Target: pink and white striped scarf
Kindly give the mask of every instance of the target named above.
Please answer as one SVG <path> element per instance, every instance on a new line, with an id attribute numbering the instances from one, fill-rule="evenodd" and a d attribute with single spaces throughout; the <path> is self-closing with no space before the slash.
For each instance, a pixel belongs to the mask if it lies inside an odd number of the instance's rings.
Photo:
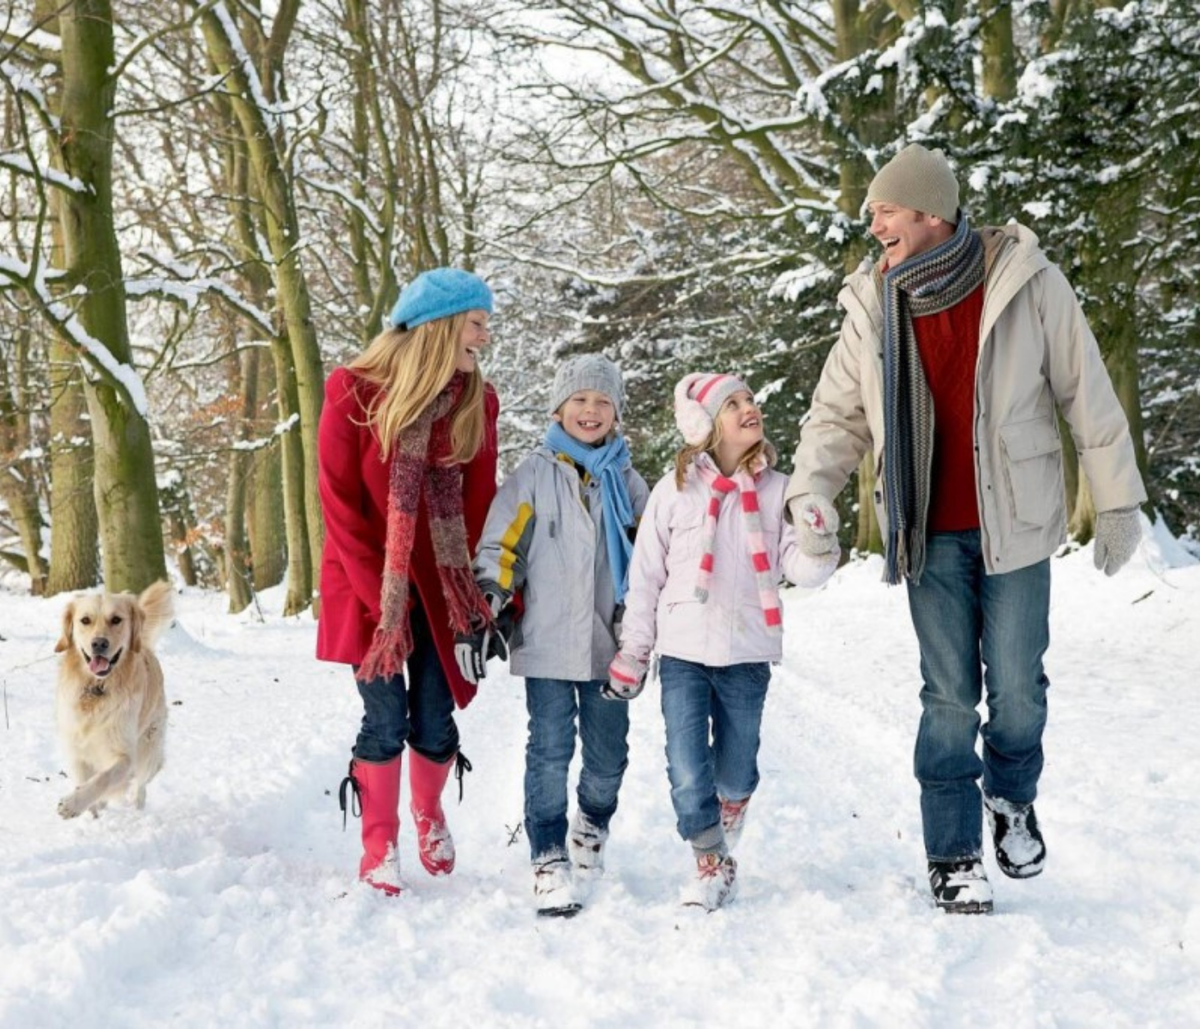
<path id="1" fill-rule="evenodd" d="M 783 630 L 779 595 L 766 549 L 755 482 L 756 477 L 768 465 L 764 457 L 752 475 L 740 469 L 730 478 L 718 470 L 708 454 L 700 454 L 695 461 L 695 468 L 710 490 L 706 509 L 699 574 L 695 587 L 695 597 L 704 604 L 709 596 L 715 559 L 714 551 L 717 525 L 723 497 L 734 490 L 739 490 L 741 511 L 746 532 L 748 551 L 755 574 L 757 589 L 766 624 L 775 633 Z"/>

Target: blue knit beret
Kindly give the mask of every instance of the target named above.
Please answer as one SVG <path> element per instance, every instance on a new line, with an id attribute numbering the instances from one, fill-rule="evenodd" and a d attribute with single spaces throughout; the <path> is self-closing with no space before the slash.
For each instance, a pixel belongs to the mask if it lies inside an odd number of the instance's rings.
<path id="1" fill-rule="evenodd" d="M 494 308 L 491 290 L 479 276 L 463 270 L 452 268 L 438 268 L 422 273 L 404 287 L 389 317 L 390 325 L 403 330 L 410 330 L 426 322 L 472 310 L 484 310 L 490 314 Z"/>

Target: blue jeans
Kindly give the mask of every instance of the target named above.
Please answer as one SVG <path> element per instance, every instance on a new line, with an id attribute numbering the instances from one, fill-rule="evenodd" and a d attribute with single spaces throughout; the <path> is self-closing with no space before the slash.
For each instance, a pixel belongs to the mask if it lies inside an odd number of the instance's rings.
<path id="1" fill-rule="evenodd" d="M 433 761 L 443 763 L 453 757 L 459 748 L 459 734 L 453 717 L 454 703 L 422 606 L 416 604 L 409 614 L 414 647 L 406 662 L 408 677 L 407 689 L 404 674 L 377 678 L 367 682 L 355 679 L 364 704 L 362 724 L 353 751 L 354 757 L 369 762 L 387 762 L 400 754 L 406 742 L 414 750 Z"/>
<path id="2" fill-rule="evenodd" d="M 1042 663 L 1049 641 L 1050 568 L 1048 559 L 1014 572 L 985 575 L 978 530 L 929 534 L 926 566 L 919 585 L 908 584 L 909 605 L 920 648 L 922 714 L 915 748 L 914 771 L 920 785 L 925 848 L 929 860 L 950 860 L 982 854 L 982 808 L 978 780 L 987 794 L 1022 804 L 1034 801 L 1043 764 L 1042 737 L 1047 718 L 1047 680 Z M 988 719 L 983 725 L 977 708 L 985 685 Z M 983 742 L 981 759 L 975 750 L 980 734 Z"/>
<path id="3" fill-rule="evenodd" d="M 583 755 L 577 794 L 579 810 L 596 826 L 606 829 L 617 807 L 618 793 L 628 761 L 629 704 L 605 699 L 600 695 L 601 681 L 578 682 L 541 678 L 526 678 L 526 701 L 529 716 L 525 779 L 525 823 L 532 859 L 565 850 L 568 821 L 568 771 L 575 750 L 576 716 Z"/>
<path id="4" fill-rule="evenodd" d="M 759 781 L 757 761 L 762 714 L 771 673 L 767 662 L 743 663 L 718 668 L 663 655 L 659 669 L 662 708 L 666 727 L 666 753 L 672 801 L 677 819 L 677 830 L 683 839 L 692 840 L 720 823 L 720 799 L 740 800 L 751 796 Z"/>

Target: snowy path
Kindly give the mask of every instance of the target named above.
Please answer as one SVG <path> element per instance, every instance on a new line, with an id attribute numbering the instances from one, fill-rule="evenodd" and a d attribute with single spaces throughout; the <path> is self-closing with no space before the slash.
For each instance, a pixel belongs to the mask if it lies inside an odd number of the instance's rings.
<path id="1" fill-rule="evenodd" d="M 876 564 L 850 565 L 819 593 L 786 595 L 788 660 L 772 681 L 761 757 L 762 779 L 739 851 L 742 893 L 732 908 L 707 917 L 676 905 L 690 854 L 675 835 L 663 764 L 661 719 L 653 686 L 635 703 L 631 763 L 608 854 L 609 872 L 578 919 L 548 923 L 532 916 L 525 839 L 508 842 L 520 819 L 525 710 L 520 682 L 494 670 L 479 698 L 459 721 L 473 766 L 462 805 L 448 804 L 460 856 L 455 875 L 435 882 L 420 869 L 405 812 L 401 858 L 412 889 L 394 902 L 354 884 L 357 824 L 343 834 L 336 799 L 359 709 L 346 670 L 312 661 L 313 623 L 225 616 L 222 596 L 181 596 L 181 620 L 161 647 L 172 706 L 167 762 L 142 813 L 123 809 L 63 823 L 54 808 L 67 786 L 52 729 L 53 647 L 60 603 L 0 594 L 0 664 L 8 702 L 0 752 L 0 1025 L 5 1029 L 186 1026 L 623 1027 L 635 1026 L 1176 1027 L 1200 1025 L 1200 651 L 1200 565 L 1163 568 L 1162 548 L 1148 537 L 1134 567 L 1106 581 L 1082 551 L 1055 562 L 1047 762 L 1039 808 L 1051 852 L 1046 875 L 1020 884 L 993 874 L 998 910 L 991 918 L 947 918 L 928 901 L 911 748 L 918 713 L 916 652 L 902 591 L 880 587 Z"/>

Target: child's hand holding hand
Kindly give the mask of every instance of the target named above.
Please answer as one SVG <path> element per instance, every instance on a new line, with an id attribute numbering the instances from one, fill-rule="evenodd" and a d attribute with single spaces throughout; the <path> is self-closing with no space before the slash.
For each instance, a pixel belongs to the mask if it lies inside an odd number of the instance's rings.
<path id="1" fill-rule="evenodd" d="M 609 680 L 607 685 L 601 688 L 601 694 L 605 699 L 627 701 L 634 699 L 642 692 L 648 668 L 648 661 L 636 658 L 623 651 L 618 651 L 609 667 Z"/>
<path id="2" fill-rule="evenodd" d="M 839 526 L 839 517 L 835 508 L 824 496 L 810 492 L 794 498 L 788 503 L 788 511 L 796 533 L 797 543 L 804 554 L 815 558 L 839 550 L 837 533 Z"/>
<path id="3" fill-rule="evenodd" d="M 476 686 L 486 675 L 486 658 L 491 632 L 489 626 L 483 625 L 470 631 L 455 634 L 454 655 L 462 678 Z"/>
<path id="4" fill-rule="evenodd" d="M 510 607 L 505 609 L 503 598 L 486 590 L 483 595 L 493 616 L 493 622 L 476 627 L 470 631 L 456 634 L 454 648 L 455 659 L 462 677 L 471 684 L 478 685 L 479 681 L 486 677 L 486 661 L 494 656 L 506 661 L 508 657 L 508 641 L 514 627 L 514 618 Z"/>

